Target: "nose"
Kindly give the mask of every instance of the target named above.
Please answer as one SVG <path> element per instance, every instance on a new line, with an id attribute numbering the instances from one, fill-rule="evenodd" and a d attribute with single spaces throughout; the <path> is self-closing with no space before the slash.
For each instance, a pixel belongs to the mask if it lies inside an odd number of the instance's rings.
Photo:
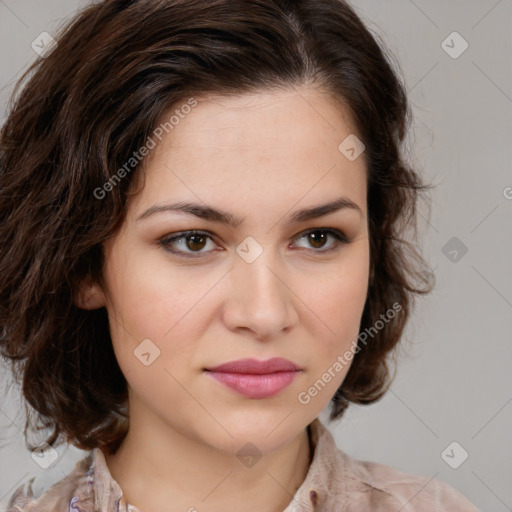
<path id="1" fill-rule="evenodd" d="M 291 287 L 290 280 L 283 267 L 274 259 L 266 256 L 266 250 L 254 262 L 248 263 L 241 258 L 236 261 L 229 275 L 229 295 L 224 305 L 223 320 L 226 327 L 232 331 L 241 333 L 245 332 L 262 341 L 272 339 L 292 329 L 298 323 L 298 316 L 295 304 L 297 299 Z"/>

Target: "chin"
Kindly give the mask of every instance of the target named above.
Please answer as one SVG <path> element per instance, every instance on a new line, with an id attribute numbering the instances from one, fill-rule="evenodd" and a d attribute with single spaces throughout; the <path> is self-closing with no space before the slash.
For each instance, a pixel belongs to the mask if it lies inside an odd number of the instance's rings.
<path id="1" fill-rule="evenodd" d="M 202 426 L 200 436 L 209 444 L 229 453 L 236 455 L 242 447 L 249 443 L 253 445 L 262 453 L 271 452 L 284 446 L 297 437 L 316 417 L 315 415 L 304 416 L 305 411 L 301 411 L 296 404 L 285 407 L 273 407 L 261 400 L 261 407 L 255 408 L 248 412 L 245 407 L 231 413 L 213 414 L 222 426 L 215 422 L 216 428 L 210 428 L 211 422 Z"/>

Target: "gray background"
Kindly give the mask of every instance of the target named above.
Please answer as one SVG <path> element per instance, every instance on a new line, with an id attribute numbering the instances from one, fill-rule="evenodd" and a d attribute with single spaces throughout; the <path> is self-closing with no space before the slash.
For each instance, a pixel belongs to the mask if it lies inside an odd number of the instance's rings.
<path id="1" fill-rule="evenodd" d="M 355 457 L 387 464 L 409 473 L 416 473 L 444 480 L 462 492 L 483 511 L 512 511 L 512 371 L 512 243 L 511 239 L 512 203 L 512 77 L 512 0 L 365 0 L 352 2 L 358 12 L 399 59 L 413 106 L 414 128 L 410 142 L 414 150 L 414 163 L 437 188 L 433 193 L 432 217 L 422 225 L 426 255 L 435 271 L 437 284 L 431 296 L 420 300 L 407 331 L 396 380 L 385 398 L 371 406 L 352 406 L 340 423 L 328 425 L 341 449 Z M 43 31 L 53 34 L 61 21 L 87 2 L 72 0 L 0 0 L 0 96 L 2 121 L 15 78 L 37 56 L 31 48 L 32 41 Z M 24 421 L 16 392 L 6 398 L 2 395 L 0 406 L 0 435 L 8 440 L 0 451 L 0 510 L 16 486 L 34 475 L 41 488 L 62 478 L 85 453 L 71 447 L 58 447 L 59 461 L 51 468 L 43 471 L 26 451 L 21 433 Z M 467 50 L 455 59 L 443 49 L 442 42 L 455 30 L 470 44 Z M 470 456 L 456 469 L 452 469 L 440 455 L 455 440 Z M 461 460 L 461 447 L 449 452 L 452 465 Z M 461 49 L 461 40 L 447 38 L 452 52 Z M 463 257 L 459 247 L 468 248 Z"/>

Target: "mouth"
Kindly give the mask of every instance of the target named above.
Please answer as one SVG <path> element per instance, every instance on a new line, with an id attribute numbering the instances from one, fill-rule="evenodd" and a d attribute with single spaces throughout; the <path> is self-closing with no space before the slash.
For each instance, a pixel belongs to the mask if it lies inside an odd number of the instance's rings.
<path id="1" fill-rule="evenodd" d="M 217 381 L 238 393 L 249 398 L 259 399 L 274 396 L 290 385 L 295 378 L 302 370 L 299 366 L 288 360 L 281 358 L 273 358 L 265 361 L 261 361 L 254 359 L 244 359 L 221 364 L 221 365 L 205 369 L 206 373 Z"/>

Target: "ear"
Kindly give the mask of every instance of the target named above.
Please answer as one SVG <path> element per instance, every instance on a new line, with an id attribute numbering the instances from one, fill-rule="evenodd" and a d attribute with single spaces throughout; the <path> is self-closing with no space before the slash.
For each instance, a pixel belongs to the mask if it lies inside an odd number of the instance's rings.
<path id="1" fill-rule="evenodd" d="M 106 306 L 106 301 L 105 294 L 99 284 L 88 280 L 81 284 L 78 291 L 73 299 L 73 303 L 79 308 L 89 310 L 97 309 L 103 306 Z"/>

